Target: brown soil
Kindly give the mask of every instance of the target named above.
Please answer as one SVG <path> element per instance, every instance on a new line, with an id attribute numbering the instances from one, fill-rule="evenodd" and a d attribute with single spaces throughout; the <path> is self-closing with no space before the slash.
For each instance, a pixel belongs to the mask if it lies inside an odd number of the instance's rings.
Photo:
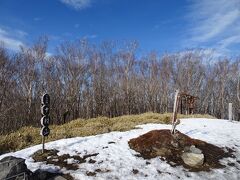
<path id="1" fill-rule="evenodd" d="M 191 171 L 208 171 L 212 168 L 222 168 L 226 166 L 220 164 L 219 160 L 223 158 L 230 157 L 234 157 L 232 149 L 228 148 L 221 148 L 203 141 L 195 139 L 193 139 L 186 135 L 176 130 L 176 134 L 173 136 L 169 130 L 155 130 L 147 133 L 136 138 L 132 139 L 128 142 L 131 149 L 132 149 L 140 153 L 141 156 L 145 159 L 155 158 L 159 155 L 162 160 L 166 160 L 172 167 L 181 165 Z M 203 166 L 195 168 L 190 167 L 185 164 L 181 158 L 182 153 L 183 153 L 185 148 L 190 146 L 193 145 L 198 148 L 201 149 L 203 154 L 205 158 Z"/>
<path id="2" fill-rule="evenodd" d="M 56 154 L 60 151 L 53 149 L 51 150 L 45 150 L 45 152 L 43 154 L 41 150 L 40 150 L 34 153 L 32 156 L 35 162 L 46 162 L 46 164 L 52 164 L 61 168 L 65 167 L 68 170 L 75 170 L 79 169 L 79 164 L 85 163 L 89 163 L 92 164 L 97 162 L 90 157 L 98 156 L 98 153 L 91 154 L 87 154 L 82 157 L 77 155 L 71 156 L 68 154 L 64 154 L 60 156 L 59 156 Z M 106 173 L 111 171 L 107 169 L 97 169 L 94 171 L 87 171 L 86 174 L 88 176 L 96 176 L 97 173 Z M 73 180 L 74 178 L 69 174 L 58 174 L 69 180 Z M 67 163 L 67 159 L 69 159 L 72 158 L 76 161 L 76 163 L 70 164 Z M 85 159 L 89 158 L 91 158 L 88 161 Z M 103 162 L 98 162 L 101 163 Z"/>
<path id="3" fill-rule="evenodd" d="M 97 173 L 95 172 L 91 172 L 90 171 L 86 172 L 86 175 L 89 176 L 96 176 Z"/>
<path id="4" fill-rule="evenodd" d="M 68 170 L 75 170 L 79 169 L 79 164 L 86 163 L 86 159 L 90 157 L 96 156 L 99 154 L 97 153 L 93 154 L 89 154 L 85 155 L 82 157 L 76 155 L 72 156 L 71 156 L 68 154 L 64 154 L 60 156 L 57 155 L 58 151 L 54 149 L 52 150 L 45 150 L 45 151 L 43 154 L 41 150 L 38 151 L 33 154 L 32 157 L 33 158 L 35 162 L 41 162 L 46 161 L 46 164 L 52 164 L 60 167 L 61 168 L 65 167 Z M 69 158 L 73 158 L 75 162 L 71 164 L 69 164 L 67 163 L 67 159 L 71 159 Z M 89 161 L 91 161 L 88 163 L 93 163 L 94 160 L 90 159 Z"/>
<path id="5" fill-rule="evenodd" d="M 86 174 L 88 176 L 96 176 L 97 173 L 106 173 L 111 171 L 107 169 L 105 169 L 101 170 L 103 169 L 96 169 L 93 171 L 87 171 Z"/>

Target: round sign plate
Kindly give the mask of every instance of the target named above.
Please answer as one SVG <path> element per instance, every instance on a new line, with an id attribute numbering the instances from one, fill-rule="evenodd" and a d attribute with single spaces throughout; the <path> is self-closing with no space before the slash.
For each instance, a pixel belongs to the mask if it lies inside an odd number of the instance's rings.
<path id="1" fill-rule="evenodd" d="M 40 132 L 41 135 L 44 136 L 48 136 L 50 133 L 50 129 L 46 126 L 47 127 L 43 127 Z"/>
<path id="2" fill-rule="evenodd" d="M 43 116 L 41 119 L 41 125 L 44 126 L 48 126 L 50 123 L 50 117 L 48 116 Z"/>
<path id="3" fill-rule="evenodd" d="M 50 103 L 50 98 L 49 94 L 44 94 L 41 99 L 41 103 L 45 105 L 49 105 Z"/>
<path id="4" fill-rule="evenodd" d="M 49 114 L 50 109 L 48 105 L 43 105 L 41 108 L 41 114 L 44 116 L 50 115 Z"/>

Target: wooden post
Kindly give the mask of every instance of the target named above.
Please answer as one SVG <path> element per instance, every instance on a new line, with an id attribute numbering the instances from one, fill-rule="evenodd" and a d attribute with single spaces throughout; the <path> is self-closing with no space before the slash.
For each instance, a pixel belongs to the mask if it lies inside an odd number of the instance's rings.
<path id="1" fill-rule="evenodd" d="M 232 117 L 232 103 L 229 103 L 229 120 L 232 121 L 233 120 Z"/>
<path id="2" fill-rule="evenodd" d="M 42 136 L 42 153 L 44 153 L 45 145 L 45 136 Z"/>
<path id="3" fill-rule="evenodd" d="M 177 115 L 178 108 L 179 96 L 179 90 L 176 90 L 174 104 L 173 110 L 172 125 L 172 134 L 176 133 L 175 132 L 176 123 Z"/>
<path id="4" fill-rule="evenodd" d="M 45 145 L 45 136 L 48 136 L 50 132 L 50 129 L 48 127 L 50 123 L 50 118 L 49 113 L 50 107 L 49 109 L 50 103 L 50 97 L 49 95 L 45 93 L 41 98 L 41 105 L 42 103 L 41 110 L 42 117 L 41 119 L 41 123 L 42 127 L 40 133 L 42 137 L 42 153 L 44 153 Z"/>

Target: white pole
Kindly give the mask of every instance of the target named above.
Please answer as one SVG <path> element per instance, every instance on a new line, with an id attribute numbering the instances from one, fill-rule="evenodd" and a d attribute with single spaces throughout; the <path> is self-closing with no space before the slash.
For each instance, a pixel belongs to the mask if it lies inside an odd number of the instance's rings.
<path id="1" fill-rule="evenodd" d="M 232 103 L 229 103 L 229 120 L 232 121 Z"/>
<path id="2" fill-rule="evenodd" d="M 178 108 L 179 94 L 179 90 L 176 90 L 174 102 L 173 112 L 172 123 L 172 134 L 176 133 L 175 132 L 175 130 L 177 123 L 176 125 L 177 115 Z"/>

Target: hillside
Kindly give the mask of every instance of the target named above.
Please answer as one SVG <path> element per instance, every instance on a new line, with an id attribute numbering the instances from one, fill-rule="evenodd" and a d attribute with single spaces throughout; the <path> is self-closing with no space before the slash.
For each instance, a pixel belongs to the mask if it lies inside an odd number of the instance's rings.
<path id="1" fill-rule="evenodd" d="M 224 168 L 217 169 L 213 169 L 209 172 L 192 172 L 185 169 L 181 166 L 172 166 L 159 157 L 146 160 L 138 155 L 140 154 L 129 148 L 128 141 L 152 130 L 161 129 L 170 129 L 172 125 L 164 124 L 156 124 L 150 123 L 142 125 L 139 125 L 134 129 L 123 132 L 117 131 L 107 133 L 94 136 L 79 137 L 57 140 L 46 144 L 46 148 L 50 150 L 45 162 L 41 162 L 41 157 L 37 159 L 33 154 L 37 152 L 41 147 L 41 145 L 34 146 L 15 152 L 2 155 L 0 159 L 10 155 L 26 159 L 26 163 L 29 169 L 34 171 L 40 168 L 41 169 L 49 171 L 56 171 L 70 174 L 75 179 L 142 179 L 229 179 L 240 179 L 240 135 L 239 131 L 240 127 L 240 122 L 231 122 L 226 120 L 199 118 L 190 118 L 188 119 L 181 119 L 181 124 L 176 128 L 181 132 L 193 138 L 199 139 L 223 148 L 228 147 L 232 149 L 235 158 L 225 158 L 220 161 Z M 35 163 L 34 159 L 40 161 Z"/>
<path id="2" fill-rule="evenodd" d="M 101 117 L 89 119 L 80 119 L 74 120 L 62 125 L 54 125 L 50 126 L 51 132 L 46 141 L 48 142 L 64 138 L 81 137 L 100 134 L 109 132 L 114 131 L 126 131 L 132 129 L 137 125 L 149 123 L 170 123 L 172 114 L 168 113 L 164 114 L 161 114 L 149 112 L 144 114 L 123 116 L 113 118 Z M 40 129 L 40 119 L 39 122 L 39 128 L 30 126 L 28 127 L 24 127 L 14 132 L 4 136 L 0 136 L 0 154 L 6 152 L 19 150 L 27 147 L 41 143 L 41 136 L 39 135 Z M 201 115 L 196 114 L 194 115 L 179 115 L 180 118 L 195 117 L 215 118 L 209 115 Z"/>

